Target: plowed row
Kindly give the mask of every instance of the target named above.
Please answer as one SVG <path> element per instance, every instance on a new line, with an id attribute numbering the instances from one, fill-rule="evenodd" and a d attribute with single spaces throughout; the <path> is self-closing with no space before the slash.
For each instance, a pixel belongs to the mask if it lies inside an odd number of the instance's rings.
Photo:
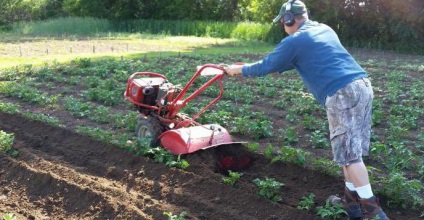
<path id="1" fill-rule="evenodd" d="M 213 149 L 191 155 L 186 158 L 192 166 L 187 170 L 171 169 L 162 164 L 156 163 L 149 159 L 133 155 L 111 146 L 106 146 L 89 138 L 66 130 L 16 116 L 0 113 L 0 129 L 15 134 L 15 147 L 21 154 L 17 159 L 2 155 L 0 172 L 1 182 L 0 212 L 12 212 L 29 219 L 81 219 L 164 219 L 163 211 L 178 213 L 186 211 L 191 219 L 315 219 L 314 215 L 295 209 L 298 199 L 312 192 L 319 195 L 329 193 L 339 187 L 334 179 L 295 167 L 282 164 L 269 165 L 266 159 L 257 155 L 252 167 L 245 171 L 241 182 L 236 189 L 221 183 L 222 174 L 214 171 Z M 258 196 L 256 187 L 250 183 L 252 179 L 265 176 L 280 179 L 285 185 L 283 191 L 284 203 L 274 203 Z M 317 183 L 323 187 L 316 187 Z"/>

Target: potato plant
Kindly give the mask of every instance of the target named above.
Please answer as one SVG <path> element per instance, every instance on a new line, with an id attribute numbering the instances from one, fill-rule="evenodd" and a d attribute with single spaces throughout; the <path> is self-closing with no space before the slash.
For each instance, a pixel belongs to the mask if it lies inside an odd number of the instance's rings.
<path id="1" fill-rule="evenodd" d="M 285 185 L 284 184 L 279 182 L 272 178 L 267 178 L 263 179 L 257 178 L 253 180 L 253 182 L 259 189 L 259 190 L 258 194 L 272 201 L 277 202 L 281 202 L 283 199 L 279 193 L 280 188 Z"/>
<path id="2" fill-rule="evenodd" d="M 228 172 L 228 176 L 223 177 L 222 180 L 223 183 L 230 186 L 235 187 L 243 174 L 243 173 L 238 172 L 234 172 L 230 170 Z"/>
<path id="3" fill-rule="evenodd" d="M 307 196 L 304 196 L 299 202 L 297 206 L 297 210 L 298 209 L 309 211 L 312 209 L 315 204 L 315 195 L 312 193 Z"/>
<path id="4" fill-rule="evenodd" d="M 340 219 L 342 216 L 347 215 L 346 211 L 344 210 L 342 205 L 340 204 L 331 204 L 329 200 L 327 198 L 326 203 L 324 206 L 319 206 L 315 209 L 317 209 L 317 215 L 322 218 L 325 219 L 334 219 L 332 220 Z"/>
<path id="5" fill-rule="evenodd" d="M 185 220 L 186 218 L 187 213 L 184 211 L 182 212 L 178 215 L 176 215 L 171 212 L 163 212 L 163 215 L 167 217 L 166 219 L 169 220 Z"/>
<path id="6" fill-rule="evenodd" d="M 306 157 L 311 154 L 310 153 L 301 149 L 296 149 L 288 146 L 284 146 L 280 148 L 280 150 L 276 156 L 272 158 L 271 162 L 283 161 L 284 162 L 289 162 L 300 165 L 300 166 L 304 166 L 306 162 Z"/>
<path id="7" fill-rule="evenodd" d="M 1 130 L 0 131 L 0 153 L 4 153 L 9 155 L 15 157 L 19 155 L 19 153 L 16 149 L 12 148 L 12 146 L 14 142 L 14 134 L 12 133 L 7 133 Z"/>

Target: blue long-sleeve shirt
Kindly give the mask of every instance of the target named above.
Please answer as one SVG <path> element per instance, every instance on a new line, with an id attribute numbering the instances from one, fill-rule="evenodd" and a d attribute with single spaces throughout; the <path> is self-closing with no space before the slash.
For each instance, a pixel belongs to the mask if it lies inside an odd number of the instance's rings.
<path id="1" fill-rule="evenodd" d="M 309 20 L 301 24 L 298 30 L 281 41 L 274 50 L 260 61 L 250 64 L 245 65 L 242 70 L 242 75 L 247 77 L 256 76 L 263 76 L 270 73 L 277 72 L 282 73 L 287 70 L 296 69 L 308 89 L 321 105 L 325 106 L 325 100 L 327 96 L 331 96 L 336 92 L 351 82 L 359 78 L 366 77 L 367 73 L 353 58 L 342 45 L 336 33 L 328 25 Z"/>

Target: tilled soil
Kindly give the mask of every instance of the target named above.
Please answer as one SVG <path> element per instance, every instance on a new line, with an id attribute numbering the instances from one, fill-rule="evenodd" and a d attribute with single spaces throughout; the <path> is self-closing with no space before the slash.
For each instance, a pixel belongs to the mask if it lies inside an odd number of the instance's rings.
<path id="1" fill-rule="evenodd" d="M 73 117 L 66 111 L 53 111 L 28 103 L 16 101 L 27 111 L 59 117 L 66 124 L 66 128 L 55 127 L 19 116 L 0 112 L 0 130 L 15 134 L 14 148 L 21 154 L 15 158 L 0 153 L 0 217 L 5 213 L 14 213 L 18 219 L 167 219 L 163 212 L 171 212 L 176 215 L 187 211 L 187 219 L 289 219 L 318 219 L 315 207 L 325 205 L 326 200 L 330 195 L 341 194 L 343 190 L 343 178 L 330 176 L 309 169 L 286 163 L 272 163 L 261 154 L 249 152 L 243 147 L 236 145 L 210 149 L 185 156 L 191 165 L 185 170 L 171 168 L 147 158 L 135 155 L 117 147 L 108 145 L 72 131 L 75 126 L 84 123 L 91 126 L 109 129 L 110 125 L 84 121 Z M 249 169 L 242 170 L 243 175 L 236 187 L 227 186 L 221 181 L 225 175 L 219 172 L 216 162 L 217 156 L 226 151 L 239 155 L 247 155 L 254 159 Z M 258 188 L 251 182 L 257 178 L 268 178 L 272 178 L 284 184 L 280 191 L 283 202 L 273 202 L 258 195 Z M 383 207 L 391 219 L 417 219 L 422 210 L 397 210 Z M 296 207 L 301 198 L 312 193 L 316 196 L 314 209 L 309 211 L 298 210 Z M 285 114 L 269 105 L 262 103 L 254 108 L 267 111 L 274 119 L 283 118 Z M 331 155 L 322 150 L 308 149 L 318 155 L 331 159 Z M 284 120 L 275 120 L 274 128 L 285 128 Z M 263 140 L 264 144 L 278 142 L 275 138 Z M 306 144 L 307 138 L 301 138 L 299 145 Z M 53 88 L 47 87 L 49 94 L 56 94 Z M 74 93 L 79 93 L 82 88 L 73 88 Z M 2 97 L 2 99 L 15 102 L 13 98 Z M 373 58 L 377 55 L 370 53 L 367 58 Z M 388 61 L 399 56 L 387 57 Z M 239 141 L 245 137 L 236 137 Z M 299 137 L 306 137 L 302 132 Z M 380 203 L 385 204 L 384 197 Z"/>
<path id="2" fill-rule="evenodd" d="M 0 130 L 15 134 L 14 146 L 21 154 L 15 158 L 0 154 L 0 213 L 15 213 L 19 219 L 167 219 L 163 212 L 181 213 L 187 211 L 187 219 L 318 219 L 312 209 L 309 213 L 295 208 L 302 197 L 314 192 L 317 204 L 324 204 L 329 195 L 340 193 L 343 188 L 342 180 L 293 165 L 280 163 L 270 164 L 269 160 L 258 154 L 251 153 L 239 145 L 226 146 L 226 151 L 248 155 L 253 158 L 253 163 L 244 173 L 236 188 L 222 183 L 223 174 L 217 171 L 215 156 L 223 148 L 215 148 L 188 155 L 184 158 L 190 162 L 190 167 L 185 170 L 167 167 L 150 159 L 128 153 L 114 146 L 110 146 L 65 129 L 51 126 L 15 115 L 0 113 Z M 273 202 L 258 195 L 258 188 L 252 183 L 253 179 L 266 177 L 275 179 L 285 184 L 281 189 L 282 202 Z M 390 212 L 391 219 L 412 219 L 408 213 Z"/>

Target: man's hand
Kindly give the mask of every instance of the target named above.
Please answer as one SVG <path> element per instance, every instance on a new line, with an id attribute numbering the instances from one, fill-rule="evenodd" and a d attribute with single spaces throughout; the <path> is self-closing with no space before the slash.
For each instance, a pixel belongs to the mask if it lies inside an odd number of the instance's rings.
<path id="1" fill-rule="evenodd" d="M 230 76 L 234 76 L 239 75 L 242 73 L 242 69 L 243 65 L 239 64 L 234 64 L 232 65 L 231 65 L 225 68 L 226 73 Z"/>

